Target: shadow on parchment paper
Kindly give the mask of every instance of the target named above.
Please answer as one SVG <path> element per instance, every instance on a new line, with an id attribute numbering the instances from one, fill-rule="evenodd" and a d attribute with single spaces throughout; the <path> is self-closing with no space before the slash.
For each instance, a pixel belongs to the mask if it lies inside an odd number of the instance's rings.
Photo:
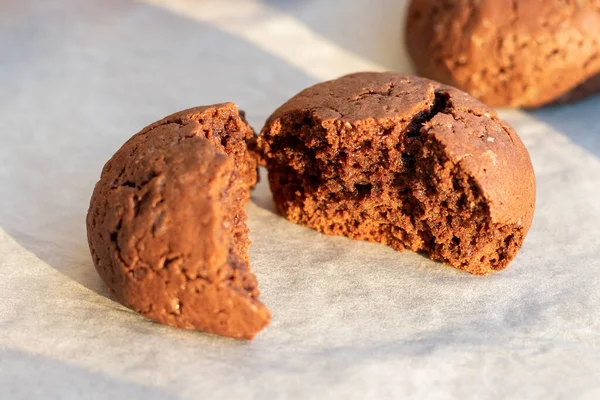
<path id="1" fill-rule="evenodd" d="M 0 399 L 48 399 L 52 398 L 63 399 L 75 399 L 122 398 L 158 400 L 178 399 L 178 397 L 164 392 L 158 389 L 120 381 L 100 373 L 88 371 L 78 367 L 69 365 L 59 361 L 10 349 L 6 350 L 0 350 Z"/>
<path id="2" fill-rule="evenodd" d="M 260 2 L 297 19 L 307 26 L 314 32 L 346 50 L 387 69 L 402 72 L 411 73 L 413 69 L 406 51 L 404 40 L 405 34 L 404 30 L 406 13 L 409 0 L 337 0 L 325 1 L 321 0 L 311 1 L 283 0 L 260 0 Z"/>
<path id="3" fill-rule="evenodd" d="M 11 0 L 10 13 L 0 14 L 0 54 L 6 55 L 0 68 L 0 129 L 3 135 L 0 150 L 0 225 L 23 246 L 54 268 L 88 288 L 108 297 L 108 293 L 93 267 L 86 240 L 85 219 L 90 196 L 103 165 L 122 143 L 144 126 L 175 111 L 202 104 L 234 100 L 246 113 L 251 124 L 258 132 L 266 118 L 278 105 L 303 88 L 315 83 L 314 79 L 284 62 L 242 40 L 199 22 L 175 15 L 156 7 L 132 1 L 116 2 L 64 0 L 49 3 Z M 267 188 L 257 200 L 259 207 L 274 210 Z"/>
<path id="4" fill-rule="evenodd" d="M 271 213 L 279 215 L 279 213 L 276 209 L 269 186 L 268 177 L 268 173 L 266 169 L 262 167 L 259 168 L 260 179 L 253 192 L 251 197 L 254 204 L 263 209 Z"/>
<path id="5" fill-rule="evenodd" d="M 572 104 L 545 107 L 538 110 L 530 111 L 530 114 L 537 119 L 546 123 L 553 127 L 558 132 L 567 136 L 573 142 L 593 154 L 600 159 L 600 95 L 596 95 L 579 102 Z"/>

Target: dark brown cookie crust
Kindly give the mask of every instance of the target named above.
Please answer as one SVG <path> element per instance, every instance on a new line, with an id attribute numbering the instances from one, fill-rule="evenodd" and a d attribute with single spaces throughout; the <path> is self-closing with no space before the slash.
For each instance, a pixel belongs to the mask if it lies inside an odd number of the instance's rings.
<path id="1" fill-rule="evenodd" d="M 407 16 L 406 33 L 406 42 L 418 74 L 451 85 L 468 92 L 491 106 L 506 106 L 531 108 L 553 103 L 575 101 L 598 92 L 600 87 L 600 2 L 594 0 L 572 1 L 550 0 L 515 0 L 508 2 L 493 0 L 474 1 L 470 0 L 412 0 Z"/>
<path id="2" fill-rule="evenodd" d="M 475 274 L 485 274 L 505 268 L 520 248 L 531 223 L 535 200 L 535 179 L 528 152 L 514 131 L 488 107 L 459 90 L 424 79 L 393 73 L 357 73 L 313 86 L 299 93 L 274 112 L 259 135 L 257 146 L 262 162 L 268 169 L 270 186 L 279 211 L 291 221 L 309 226 L 324 233 L 383 243 L 399 250 L 406 248 L 427 253 L 430 257 Z"/>
<path id="3" fill-rule="evenodd" d="M 243 207 L 249 198 L 249 189 L 257 182 L 257 160 L 247 151 L 246 141 L 254 137 L 253 131 L 240 115 L 234 103 L 194 108 L 171 115 L 147 127 L 127 141 L 107 163 L 93 193 L 87 218 L 88 240 L 96 269 L 118 301 L 149 318 L 164 324 L 187 329 L 196 329 L 231 337 L 250 339 L 270 321 L 269 311 L 258 299 L 257 282 L 249 267 L 248 253 L 249 239 Z"/>

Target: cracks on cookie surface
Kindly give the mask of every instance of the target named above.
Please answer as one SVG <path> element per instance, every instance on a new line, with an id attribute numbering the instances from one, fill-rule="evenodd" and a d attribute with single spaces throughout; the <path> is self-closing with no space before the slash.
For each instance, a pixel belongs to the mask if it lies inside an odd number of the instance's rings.
<path id="1" fill-rule="evenodd" d="M 115 254 L 117 258 L 122 266 L 127 266 L 127 264 L 122 257 L 122 252 L 121 247 L 119 241 L 119 233 L 121 229 L 123 221 L 123 217 L 122 214 L 119 220 L 115 229 L 110 232 L 109 237 L 110 241 L 115 249 Z"/>
<path id="2" fill-rule="evenodd" d="M 510 22 L 511 25 L 515 25 L 517 22 L 519 18 L 519 3 L 518 5 L 519 0 L 510 0 L 510 6 L 512 14 L 512 16 Z"/>
<path id="3" fill-rule="evenodd" d="M 448 103 L 450 99 L 450 95 L 446 92 L 440 91 L 436 91 L 434 95 L 434 99 L 429 110 L 423 111 L 412 118 L 406 129 L 405 136 L 408 138 L 413 138 L 418 136 L 422 133 L 420 131 L 424 124 L 431 121 L 437 114 L 444 113 L 448 110 Z"/>
<path id="4" fill-rule="evenodd" d="M 352 98 L 351 101 L 358 101 L 366 98 L 372 96 L 387 97 L 391 97 L 395 86 L 394 82 L 390 82 L 386 84 L 387 88 L 385 90 L 365 89 L 364 88 L 364 92 L 357 95 Z"/>

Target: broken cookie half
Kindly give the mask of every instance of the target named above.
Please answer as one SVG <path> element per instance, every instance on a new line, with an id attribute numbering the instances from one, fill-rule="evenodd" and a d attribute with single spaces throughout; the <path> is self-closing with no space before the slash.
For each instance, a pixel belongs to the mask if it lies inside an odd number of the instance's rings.
<path id="1" fill-rule="evenodd" d="M 461 91 L 426 79 L 389 72 L 385 73 L 356 73 L 310 87 L 293 97 L 271 115 L 257 140 L 261 161 L 268 169 L 270 185 L 277 208 L 289 220 L 311 227 L 323 233 L 382 243 L 398 250 L 407 249 L 426 253 L 429 257 L 474 274 L 486 274 L 505 268 L 520 248 L 532 221 L 535 202 L 535 177 L 528 152 L 515 132 L 490 108 Z"/>
<path id="2" fill-rule="evenodd" d="M 187 329 L 195 329 L 236 338 L 250 339 L 270 322 L 270 311 L 258 300 L 259 292 L 254 274 L 250 271 L 248 253 L 249 241 L 244 206 L 257 179 L 257 163 L 247 148 L 247 142 L 255 137 L 253 131 L 232 103 L 194 108 L 171 115 L 145 128 L 126 142 L 106 164 L 93 193 L 87 217 L 88 241 L 97 271 L 119 302 L 149 318 L 164 324 Z"/>

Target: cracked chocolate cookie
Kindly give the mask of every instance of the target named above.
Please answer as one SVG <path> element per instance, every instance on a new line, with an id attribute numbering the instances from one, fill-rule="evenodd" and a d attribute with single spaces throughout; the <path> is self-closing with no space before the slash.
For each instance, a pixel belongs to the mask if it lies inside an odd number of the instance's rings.
<path id="1" fill-rule="evenodd" d="M 268 169 L 270 185 L 277 208 L 288 220 L 311 227 L 323 233 L 382 243 L 398 250 L 408 249 L 426 253 L 431 258 L 474 274 L 486 274 L 505 268 L 520 248 L 531 223 L 535 200 L 535 178 L 528 152 L 515 132 L 488 107 L 461 91 L 429 80 L 393 73 L 357 73 L 319 84 L 304 90 L 285 103 L 271 115 L 256 142 L 261 161 Z"/>
<path id="2" fill-rule="evenodd" d="M 253 131 L 232 103 L 194 108 L 171 115 L 145 128 L 126 142 L 106 164 L 93 193 L 87 217 L 88 241 L 96 269 L 118 301 L 149 318 L 164 324 L 187 329 L 195 329 L 237 338 L 250 339 L 270 321 L 270 312 L 258 299 L 257 280 L 250 270 L 248 254 L 249 241 L 244 206 L 257 179 L 257 162 L 248 151 L 246 142 L 254 138 Z"/>
<path id="3" fill-rule="evenodd" d="M 468 0 L 412 0 L 407 16 L 406 35 L 407 47 L 418 74 L 451 85 L 468 92 L 491 106 L 502 106 L 533 108 L 552 103 L 575 101 L 600 91 L 600 2 L 596 0 L 567 1 L 557 0 L 512 0 L 508 2 L 493 0 L 474 1 Z"/>

